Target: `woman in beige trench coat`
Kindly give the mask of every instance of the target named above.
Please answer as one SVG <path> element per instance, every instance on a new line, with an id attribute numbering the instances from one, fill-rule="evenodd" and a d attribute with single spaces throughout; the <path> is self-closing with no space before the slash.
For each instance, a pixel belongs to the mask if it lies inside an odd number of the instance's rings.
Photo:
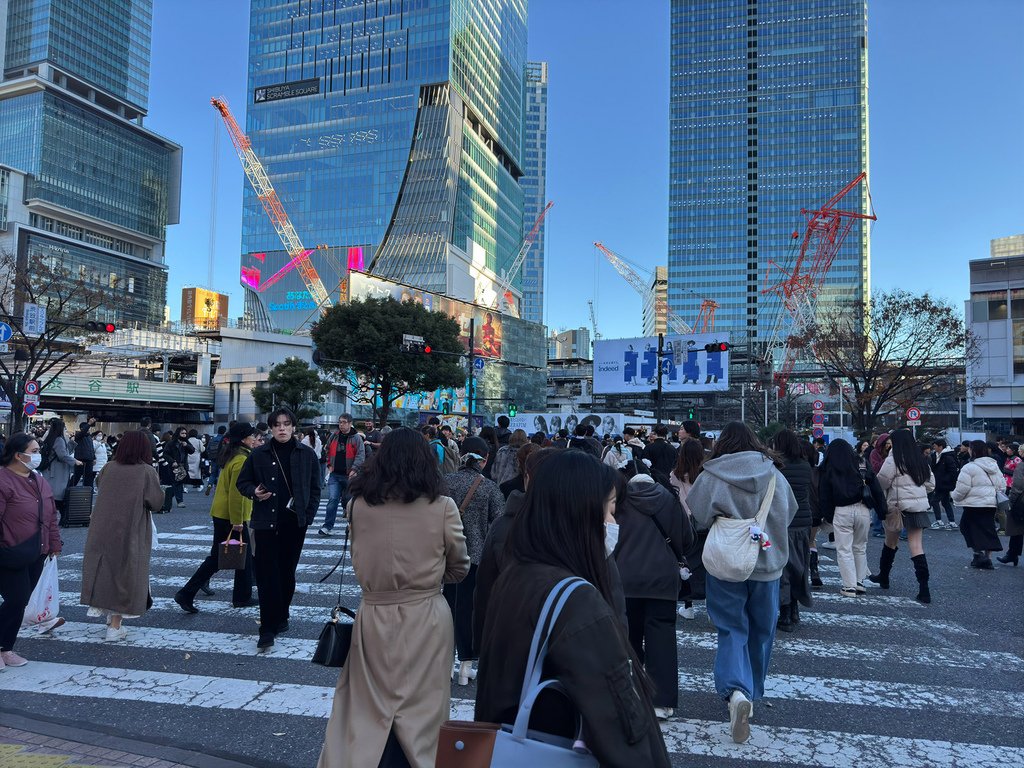
<path id="1" fill-rule="evenodd" d="M 338 682 L 318 768 L 372 768 L 380 765 L 391 732 L 412 768 L 433 768 L 440 725 L 450 717 L 450 677 L 454 643 L 452 615 L 441 592 L 442 582 L 459 582 L 469 572 L 470 562 L 457 506 L 451 498 L 440 495 L 442 481 L 436 457 L 420 433 L 405 428 L 392 431 L 358 477 L 349 484 L 353 500 L 348 509 L 354 572 L 364 593 L 354 626 L 351 650 Z"/>

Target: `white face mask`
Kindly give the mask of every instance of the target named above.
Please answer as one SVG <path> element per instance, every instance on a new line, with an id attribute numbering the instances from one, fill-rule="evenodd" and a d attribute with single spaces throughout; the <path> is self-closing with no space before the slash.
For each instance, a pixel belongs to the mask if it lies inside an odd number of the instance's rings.
<path id="1" fill-rule="evenodd" d="M 41 463 L 42 457 L 40 453 L 33 454 L 22 454 L 29 456 L 29 462 L 22 461 L 23 464 L 31 470 L 35 470 L 39 467 Z"/>
<path id="2" fill-rule="evenodd" d="M 611 556 L 617 544 L 619 536 L 619 524 L 613 523 L 605 523 L 605 544 L 606 556 Z"/>

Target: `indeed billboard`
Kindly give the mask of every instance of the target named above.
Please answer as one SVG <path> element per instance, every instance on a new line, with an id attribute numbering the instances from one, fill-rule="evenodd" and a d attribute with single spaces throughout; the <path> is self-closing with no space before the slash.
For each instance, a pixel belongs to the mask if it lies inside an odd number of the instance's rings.
<path id="1" fill-rule="evenodd" d="M 666 393 L 692 393 L 728 390 L 729 351 L 706 351 L 705 346 L 729 341 L 728 334 L 705 333 L 688 335 L 665 335 L 662 363 L 662 391 Z M 594 379 L 593 390 L 595 394 L 623 394 L 646 395 L 657 386 L 658 356 L 658 337 L 596 340 L 594 344 Z"/>

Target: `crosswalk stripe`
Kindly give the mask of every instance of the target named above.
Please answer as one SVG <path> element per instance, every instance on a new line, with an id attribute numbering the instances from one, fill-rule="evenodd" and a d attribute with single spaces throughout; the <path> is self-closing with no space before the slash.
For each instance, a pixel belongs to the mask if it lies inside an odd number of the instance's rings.
<path id="1" fill-rule="evenodd" d="M 259 617 L 258 607 L 235 608 L 228 602 L 209 600 L 204 600 L 196 605 L 203 612 L 220 615 L 249 618 L 255 620 Z M 325 621 L 329 618 L 330 606 L 317 606 L 297 605 L 293 603 L 289 612 L 291 620 L 312 621 Z M 180 614 L 182 609 L 170 598 L 153 596 L 153 609 L 161 611 L 169 611 Z M 60 591 L 60 603 L 67 605 L 78 605 L 80 600 L 80 593 Z"/>
<path id="2" fill-rule="evenodd" d="M 159 533 L 160 544 L 179 541 L 184 542 L 205 543 L 207 550 L 212 542 L 212 529 L 205 533 L 188 534 L 170 533 Z M 305 539 L 304 548 L 312 546 L 317 547 L 335 547 L 340 551 L 344 541 L 342 528 L 341 534 L 328 537 L 319 536 L 316 532 L 307 535 Z M 337 533 L 337 527 L 334 532 Z"/>
<path id="3" fill-rule="evenodd" d="M 324 718 L 328 716 L 334 691 L 332 687 L 95 666 L 37 662 L 0 674 L 0 690 L 92 699 L 112 699 L 170 705 Z M 768 764 L 807 764 L 832 768 L 892 768 L 900 766 L 970 765 L 974 768 L 1004 768 L 1006 752 L 1010 747 L 779 727 L 754 725 L 749 743 L 737 745 L 729 741 L 725 722 L 688 719 L 668 722 L 661 725 L 670 752 L 724 758 L 745 758 Z M 452 717 L 471 720 L 474 704 L 466 699 L 452 700 Z"/>
<path id="4" fill-rule="evenodd" d="M 152 556 L 150 560 L 150 568 L 161 567 L 178 567 L 187 572 L 186 578 L 197 568 L 206 555 L 189 558 Z M 332 559 L 328 558 L 322 563 L 300 563 L 297 567 L 297 573 L 306 573 L 326 575 L 337 560 L 338 554 Z M 75 563 L 81 563 L 84 558 L 81 554 L 61 555 L 62 564 Z M 72 578 L 80 577 L 80 573 L 68 573 L 67 577 Z M 346 573 L 352 575 L 351 566 L 345 565 Z M 61 573 L 61 581 L 63 582 L 65 574 Z"/>

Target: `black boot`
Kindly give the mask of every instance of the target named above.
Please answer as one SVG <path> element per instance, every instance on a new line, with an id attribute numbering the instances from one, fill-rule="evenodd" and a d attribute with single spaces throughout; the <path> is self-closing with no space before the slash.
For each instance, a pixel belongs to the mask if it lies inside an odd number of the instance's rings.
<path id="1" fill-rule="evenodd" d="M 209 579 L 208 579 L 198 588 L 207 596 L 212 596 L 216 594 L 214 590 L 210 588 Z"/>
<path id="2" fill-rule="evenodd" d="M 879 570 L 878 575 L 869 575 L 868 579 L 874 583 L 878 584 L 882 589 L 888 589 L 890 585 L 889 578 L 890 573 L 898 547 L 896 548 L 890 548 L 884 544 L 880 557 Z"/>
<path id="3" fill-rule="evenodd" d="M 794 631 L 794 627 L 791 621 L 790 614 L 790 604 L 782 604 L 780 607 L 779 616 L 777 624 L 777 629 L 781 631 L 790 632 Z"/>
<path id="4" fill-rule="evenodd" d="M 823 586 L 823 583 L 820 576 L 818 564 L 818 552 L 815 550 L 811 550 L 809 566 L 811 581 L 811 586 L 819 588 Z"/>
<path id="5" fill-rule="evenodd" d="M 915 599 L 924 604 L 929 604 L 931 600 L 929 588 L 929 570 L 925 554 L 922 554 L 912 557 L 916 575 L 919 585 L 919 592 Z"/>
<path id="6" fill-rule="evenodd" d="M 194 593 L 190 593 L 184 587 L 174 595 L 174 601 L 187 613 L 193 614 L 198 613 L 198 609 L 194 604 Z"/>
<path id="7" fill-rule="evenodd" d="M 1019 555 L 1013 555 L 1008 553 L 1004 556 L 996 558 L 1000 563 L 1011 565 L 1015 567 L 1018 565 L 1019 559 Z"/>
<path id="8" fill-rule="evenodd" d="M 793 601 L 790 605 L 790 619 L 791 623 L 795 626 L 800 623 L 799 609 L 799 605 L 798 601 Z"/>

